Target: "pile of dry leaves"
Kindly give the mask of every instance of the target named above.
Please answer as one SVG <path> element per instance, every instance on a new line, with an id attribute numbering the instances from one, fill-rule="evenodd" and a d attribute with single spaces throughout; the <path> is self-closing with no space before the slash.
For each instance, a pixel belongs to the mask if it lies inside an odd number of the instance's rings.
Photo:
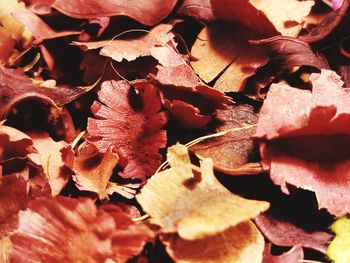
<path id="1" fill-rule="evenodd" d="M 188 262 L 292 263 L 297 262 L 350 262 L 350 220 L 346 217 L 350 210 L 350 1 L 302 0 L 64 0 L 0 0 L 0 262 L 85 262 Z"/>

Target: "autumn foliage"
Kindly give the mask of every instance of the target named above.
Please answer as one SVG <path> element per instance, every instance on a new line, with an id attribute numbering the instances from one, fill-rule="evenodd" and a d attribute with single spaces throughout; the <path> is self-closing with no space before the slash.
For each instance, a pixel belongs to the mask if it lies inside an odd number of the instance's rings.
<path id="1" fill-rule="evenodd" d="M 350 210 L 350 52 L 349 32 L 350 0 L 127 0 L 0 0 L 0 263 L 29 263 L 122 262 L 245 263 L 350 262 L 349 214 Z"/>

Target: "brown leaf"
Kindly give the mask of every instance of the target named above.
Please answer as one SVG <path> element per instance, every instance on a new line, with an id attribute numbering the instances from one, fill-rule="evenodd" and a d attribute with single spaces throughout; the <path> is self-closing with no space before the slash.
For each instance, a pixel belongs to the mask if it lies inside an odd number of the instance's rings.
<path id="1" fill-rule="evenodd" d="M 34 147 L 32 139 L 27 135 L 20 131 L 14 128 L 3 125 L 0 124 L 0 168 L 2 175 L 8 175 L 15 174 L 21 176 L 27 181 L 29 181 L 29 191 L 32 192 L 34 196 L 41 195 L 50 195 L 51 190 L 43 173 L 40 157 L 37 151 Z"/>
<path id="2" fill-rule="evenodd" d="M 0 46 L 0 65 L 2 65 L 6 64 L 6 63 L 13 53 L 14 51 L 15 46 L 15 42 L 12 38 L 11 34 L 7 30 L 2 27 L 0 27 L 0 33 L 1 37 Z"/>
<path id="3" fill-rule="evenodd" d="M 87 19 L 103 17 L 118 16 L 127 16 L 147 26 L 153 26 L 168 16 L 174 7 L 177 1 L 175 0 L 170 0 L 165 2 L 160 0 L 145 1 L 127 0 L 116 1 L 112 0 L 101 2 L 97 0 L 57 0 L 53 3 L 53 7 L 62 13 L 68 16 L 80 19 Z"/>
<path id="4" fill-rule="evenodd" d="M 28 10 L 24 10 L 26 11 L 13 12 L 12 15 L 16 20 L 24 25 L 32 34 L 36 39 L 36 43 L 42 42 L 44 40 L 56 38 L 73 35 L 77 35 L 81 33 L 80 31 L 66 31 L 58 32 L 54 30 L 45 23 L 40 17 Z"/>
<path id="5" fill-rule="evenodd" d="M 81 88 L 67 89 L 69 88 L 50 88 L 37 85 L 33 84 L 29 77 L 28 77 L 19 69 L 11 69 L 3 67 L 0 67 L 0 119 L 4 118 L 11 108 L 18 103 L 22 101 L 32 99 L 36 99 L 58 106 L 62 106 L 68 103 L 76 98 L 80 95 L 86 91 Z"/>
<path id="6" fill-rule="evenodd" d="M 112 206 L 97 208 L 91 199 L 77 199 L 62 197 L 54 198 L 41 198 L 31 201 L 28 205 L 28 209 L 20 213 L 19 218 L 19 225 L 17 230 L 11 238 L 13 244 L 13 248 L 11 252 L 11 262 L 31 263 L 32 262 L 60 262 L 64 263 L 77 262 L 84 262 L 88 263 L 101 262 L 116 260 L 123 262 L 140 252 L 144 244 L 153 237 L 152 233 L 143 223 L 137 224 L 133 223 L 118 207 Z M 123 239 L 123 243 L 119 242 Z"/>
<path id="7" fill-rule="evenodd" d="M 237 92 L 243 89 L 246 79 L 251 76 L 256 72 L 257 68 L 266 63 L 268 59 L 261 51 L 248 43 L 248 40 L 258 38 L 257 34 L 253 32 L 249 29 L 236 23 L 231 27 L 220 23 L 216 23 L 205 27 L 198 36 L 191 50 L 191 55 L 193 58 L 191 65 L 202 80 L 208 83 L 218 77 L 213 87 L 223 92 L 228 92 L 232 91 Z"/>
<path id="8" fill-rule="evenodd" d="M 123 188 L 117 184 L 109 181 L 114 169 L 118 162 L 119 158 L 116 153 L 115 148 L 108 148 L 105 153 L 100 153 L 96 147 L 92 144 L 88 144 L 83 148 L 79 151 L 78 156 L 74 159 L 72 168 L 75 173 L 73 179 L 80 190 L 86 191 L 90 191 L 98 194 L 99 199 L 103 200 L 108 198 L 108 195 L 112 195 L 115 191 L 127 197 L 132 198 L 136 191 L 129 190 L 132 192 L 123 194 Z"/>
<path id="9" fill-rule="evenodd" d="M 297 39 L 289 37 L 281 36 L 277 36 L 271 38 L 253 41 L 249 41 L 252 43 L 259 46 L 265 53 L 265 54 L 271 58 L 269 65 L 276 76 L 284 72 L 284 71 L 292 69 L 293 67 L 310 66 L 319 69 L 329 69 L 329 66 L 325 57 L 318 53 L 315 53 L 312 49 L 307 43 Z"/>
<path id="10" fill-rule="evenodd" d="M 280 185 L 283 192 L 289 194 L 287 184 L 315 192 L 319 208 L 325 208 L 331 213 L 338 216 L 346 215 L 350 210 L 348 192 L 350 188 L 348 183 L 350 162 L 348 149 L 350 141 L 349 137 L 350 109 L 349 89 L 342 88 L 343 83 L 340 78 L 335 72 L 328 70 L 322 70 L 320 74 L 311 74 L 312 91 L 293 88 L 286 84 L 273 84 L 262 107 L 255 136 L 260 139 L 260 149 L 263 168 L 270 171 L 270 177 L 275 184 Z"/>
<path id="11" fill-rule="evenodd" d="M 0 261 L 4 263 L 9 262 L 9 255 L 11 248 L 11 242 L 8 238 L 17 227 L 18 223 L 18 212 L 26 208 L 28 200 L 26 187 L 26 183 L 24 179 L 15 175 L 11 175 L 9 176 L 1 177 L 0 182 Z"/>
<path id="12" fill-rule="evenodd" d="M 213 9 L 214 15 L 218 18 L 231 22 L 239 22 L 266 37 L 270 37 L 279 34 L 296 37 L 301 30 L 305 15 L 306 17 L 314 4 L 314 1 L 282 0 L 237 0 L 233 3 L 229 0 L 211 0 L 211 4 Z"/>
<path id="13" fill-rule="evenodd" d="M 216 263 L 244 263 L 248 262 L 253 263 L 260 263 L 262 260 L 262 255 L 264 248 L 264 241 L 263 237 L 252 222 L 248 221 L 241 223 L 234 227 L 229 228 L 221 233 L 196 240 L 185 240 L 175 234 L 161 239 L 166 245 L 167 251 L 176 262 L 183 263 L 193 263 L 197 262 Z"/>
<path id="14" fill-rule="evenodd" d="M 191 152 L 192 151 L 201 158 L 212 158 L 214 163 L 214 169 L 221 172 L 232 175 L 251 174 L 256 174 L 262 172 L 262 169 L 259 163 L 256 163 L 256 157 L 254 158 L 257 154 L 254 148 L 252 137 L 255 133 L 256 129 L 254 125 L 258 122 L 258 117 L 252 106 L 246 105 L 239 105 L 237 106 L 232 106 L 227 110 L 218 110 L 216 118 L 222 123 L 216 128 L 217 133 L 230 130 L 232 131 L 219 137 L 206 140 L 190 147 Z M 249 128 L 238 130 L 234 130 L 231 129 L 240 128 L 244 128 L 245 126 Z"/>
<path id="15" fill-rule="evenodd" d="M 199 180 L 198 174 L 192 172 L 192 167 L 189 158 L 187 148 L 182 145 L 178 144 L 169 148 L 167 157 L 171 168 L 156 174 L 148 180 L 147 184 L 142 188 L 141 193 L 136 196 L 137 201 L 141 204 L 142 208 L 151 216 L 151 222 L 161 226 L 161 233 L 178 233 L 181 238 L 188 240 L 193 240 L 216 234 L 247 220 L 257 215 L 269 207 L 269 203 L 261 201 L 249 200 L 233 194 L 221 185 L 214 176 L 212 159 L 205 159 L 201 164 L 201 168 L 197 168 L 201 173 Z"/>
<path id="16" fill-rule="evenodd" d="M 263 214 L 258 216 L 254 220 L 256 224 L 264 236 L 271 242 L 276 245 L 281 246 L 286 246 L 290 247 L 295 246 L 299 246 L 313 249 L 325 254 L 329 242 L 332 238 L 332 235 L 326 232 L 320 232 L 320 231 L 309 233 L 297 226 L 287 221 L 273 216 L 268 214 Z"/>
<path id="17" fill-rule="evenodd" d="M 210 2 L 210 0 L 184 0 L 178 10 L 178 13 L 184 15 L 191 17 L 192 17 L 198 20 L 207 22 L 211 22 L 215 20 L 215 18 L 213 14 Z"/>

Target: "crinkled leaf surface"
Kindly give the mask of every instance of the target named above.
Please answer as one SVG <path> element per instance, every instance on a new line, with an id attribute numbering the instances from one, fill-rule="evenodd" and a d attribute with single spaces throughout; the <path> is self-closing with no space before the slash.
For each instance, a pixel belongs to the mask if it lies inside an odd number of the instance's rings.
<path id="1" fill-rule="evenodd" d="M 248 262 L 257 263 L 262 263 L 262 254 L 264 247 L 264 241 L 263 237 L 253 223 L 249 221 L 245 221 L 218 234 L 195 240 L 185 240 L 175 234 L 162 239 L 166 246 L 168 252 L 176 262 L 187 263 L 197 263 L 201 262 L 214 263 L 218 262 L 227 263 L 244 263 Z"/>
<path id="2" fill-rule="evenodd" d="M 350 139 L 350 103 L 349 90 L 341 88 L 343 83 L 334 71 L 322 70 L 320 74 L 311 74 L 312 91 L 293 88 L 286 84 L 273 84 L 262 107 L 255 137 L 260 139 L 260 150 L 264 169 L 269 170 L 271 178 L 275 184 L 280 185 L 284 193 L 289 193 L 286 183 L 315 192 L 320 208 L 325 208 L 331 213 L 338 216 L 344 215 L 350 211 L 350 201 L 348 193 L 350 187 L 348 183 L 350 175 L 350 163 L 348 150 Z"/>
<path id="3" fill-rule="evenodd" d="M 102 152 L 106 152 L 109 146 L 115 147 L 120 159 L 123 169 L 121 176 L 125 178 L 139 179 L 144 180 L 155 172 L 159 165 L 161 160 L 161 156 L 158 151 L 166 145 L 166 132 L 162 129 L 165 125 L 167 121 L 165 112 L 161 111 L 161 104 L 157 89 L 152 86 L 148 87 L 140 92 L 140 96 L 135 96 L 143 102 L 142 110 L 137 110 L 133 108 L 132 97 L 133 88 L 126 81 L 107 81 L 102 84 L 101 90 L 98 93 L 100 102 L 95 102 L 91 108 L 96 118 L 89 118 L 87 130 L 89 134 L 88 141 L 95 145 Z"/>
<path id="4" fill-rule="evenodd" d="M 114 259 L 124 262 L 132 256 L 140 252 L 145 242 L 152 237 L 150 230 L 142 224 L 136 225 L 117 207 L 105 207 L 97 208 L 91 199 L 77 199 L 62 197 L 55 198 L 37 199 L 30 202 L 26 211 L 22 211 L 19 216 L 19 227 L 11 239 L 13 246 L 11 253 L 11 262 L 74 262 L 103 262 Z M 119 238 L 123 239 L 124 243 L 118 242 Z M 135 246 L 134 250 L 130 250 L 130 246 Z M 124 250 L 121 246 L 125 246 Z"/>
<path id="5" fill-rule="evenodd" d="M 178 13 L 181 14 L 194 18 L 201 21 L 210 22 L 215 20 L 215 18 L 213 14 L 210 2 L 210 0 L 184 0 L 178 10 Z"/>
<path id="6" fill-rule="evenodd" d="M 327 255 L 330 259 L 336 263 L 342 263 L 349 262 L 350 260 L 350 249 L 349 251 L 350 243 L 350 219 L 348 218 L 341 218 L 332 224 L 331 228 L 336 235 L 334 239 L 330 244 L 327 250 Z"/>
<path id="7" fill-rule="evenodd" d="M 82 19 L 86 19 L 115 16 L 127 16 L 145 25 L 152 26 L 156 24 L 168 16 L 174 7 L 177 1 L 176 0 L 162 1 L 161 0 L 141 1 L 134 0 L 130 1 L 122 0 L 114 1 L 116 0 L 107 0 L 102 2 L 98 0 L 57 0 L 53 3 L 53 7 L 64 14 L 71 17 Z"/>
<path id="8" fill-rule="evenodd" d="M 151 221 L 161 227 L 162 233 L 178 233 L 181 238 L 188 240 L 193 240 L 216 234 L 247 220 L 254 217 L 269 207 L 269 203 L 262 201 L 249 200 L 233 194 L 221 185 L 214 175 L 212 159 L 205 159 L 201 164 L 201 175 L 193 174 L 187 148 L 182 145 L 178 144 L 169 148 L 167 157 L 171 168 L 156 174 L 151 178 L 136 197 L 137 201 L 141 204 L 142 208 L 152 217 Z"/>

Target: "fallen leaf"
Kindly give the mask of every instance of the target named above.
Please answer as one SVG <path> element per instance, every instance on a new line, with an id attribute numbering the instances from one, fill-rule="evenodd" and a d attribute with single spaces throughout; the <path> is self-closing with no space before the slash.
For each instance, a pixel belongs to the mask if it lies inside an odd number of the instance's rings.
<path id="1" fill-rule="evenodd" d="M 313 67 L 317 69 L 329 69 L 328 63 L 324 56 L 319 53 L 315 53 L 309 45 L 305 42 L 294 38 L 282 36 L 279 36 L 261 40 L 249 41 L 258 46 L 263 50 L 265 54 L 272 59 L 268 63 L 275 75 L 279 75 L 283 73 L 287 70 L 293 69 L 294 67 L 309 66 Z"/>
<path id="2" fill-rule="evenodd" d="M 124 59 L 128 61 L 132 61 L 138 58 L 138 57 L 151 56 L 149 49 L 155 46 L 157 43 L 164 44 L 174 37 L 174 35 L 171 31 L 174 25 L 166 24 L 159 24 L 153 28 L 147 33 L 145 34 L 144 30 L 132 30 L 123 34 L 119 38 L 121 39 L 105 40 L 94 42 L 77 42 L 75 41 L 71 43 L 80 47 L 84 50 L 89 50 L 101 48 L 100 54 L 103 56 L 109 57 L 116 61 L 120 62 Z M 144 33 L 138 37 L 128 37 L 133 33 Z M 126 35 L 125 39 L 121 38 Z"/>
<path id="3" fill-rule="evenodd" d="M 251 76 L 256 72 L 257 68 L 266 63 L 268 59 L 261 51 L 248 43 L 248 40 L 258 38 L 257 34 L 247 28 L 236 23 L 233 27 L 229 27 L 225 24 L 215 23 L 204 28 L 197 37 L 196 41 L 192 47 L 191 52 L 192 61 L 191 65 L 202 80 L 208 83 L 215 80 L 214 88 L 223 92 L 228 92 L 232 91 L 236 92 L 242 90 L 245 84 L 246 79 Z"/>
<path id="4" fill-rule="evenodd" d="M 0 65 L 2 65 L 6 64 L 6 63 L 12 55 L 14 51 L 15 46 L 15 42 L 12 37 L 10 33 L 5 29 L 1 27 L 0 28 L 1 39 L 0 44 Z"/>
<path id="5" fill-rule="evenodd" d="M 104 1 L 103 3 L 97 0 L 57 0 L 53 3 L 53 7 L 62 13 L 73 18 L 84 19 L 88 19 L 104 17 L 119 16 L 127 16 L 147 26 L 153 26 L 168 16 L 176 4 L 177 0 L 163 1 L 159 0 L 145 1 L 125 1 L 127 0 L 117 1 L 112 0 Z"/>
<path id="6" fill-rule="evenodd" d="M 252 174 L 262 173 L 262 169 L 257 159 L 252 159 L 255 151 L 252 137 L 255 133 L 256 129 L 255 125 L 258 120 L 258 116 L 254 111 L 252 106 L 242 104 L 237 106 L 230 106 L 230 108 L 226 110 L 218 110 L 216 116 L 220 123 L 216 128 L 216 132 L 232 131 L 221 136 L 203 141 L 190 147 L 189 149 L 201 158 L 212 158 L 214 163 L 214 169 L 220 172 L 231 175 Z M 242 128 L 244 129 L 234 130 L 238 128 Z"/>
<path id="7" fill-rule="evenodd" d="M 281 0 L 240 0 L 233 3 L 228 0 L 211 0 L 214 15 L 218 18 L 231 22 L 239 22 L 261 34 L 262 36 L 269 37 L 279 34 L 296 37 L 301 30 L 304 18 L 304 17 L 308 15 L 315 1 Z"/>
<path id="8" fill-rule="evenodd" d="M 349 90 L 341 88 L 343 83 L 334 71 L 322 70 L 320 74 L 311 74 L 312 91 L 293 88 L 286 84 L 273 84 L 262 107 L 255 136 L 260 140 L 260 149 L 263 168 L 270 171 L 270 177 L 275 184 L 280 185 L 283 192 L 289 194 L 286 183 L 315 192 L 318 202 L 319 208 L 325 208 L 331 213 L 338 216 L 344 215 L 350 211 L 349 201 L 347 193 L 350 188 L 347 182 L 350 175 L 348 172 L 350 163 L 347 149 L 349 144 L 349 138 L 350 130 L 348 124 L 350 120 L 349 110 L 350 106 Z"/>
<path id="9" fill-rule="evenodd" d="M 51 196 L 51 190 L 46 177 L 44 176 L 40 157 L 34 146 L 31 138 L 24 133 L 14 128 L 0 124 L 0 166 L 1 174 L 4 176 L 15 174 L 24 178 L 28 183 L 29 192 L 31 192 L 33 196 Z"/>
<path id="10" fill-rule="evenodd" d="M 247 262 L 256 263 L 261 263 L 264 246 L 264 241 L 263 237 L 252 222 L 248 221 L 239 224 L 234 227 L 229 228 L 223 232 L 215 235 L 196 240 L 185 240 L 176 235 L 161 239 L 166 245 L 167 251 L 176 262 L 183 263 L 205 262 L 208 263 L 243 263 Z"/>
<path id="11" fill-rule="evenodd" d="M 44 40 L 62 37 L 73 35 L 77 35 L 81 33 L 80 31 L 64 31 L 58 32 L 49 27 L 40 17 L 28 10 L 23 11 L 13 12 L 12 15 L 15 19 L 26 27 L 32 34 L 36 39 L 36 43 L 42 42 Z"/>
<path id="12" fill-rule="evenodd" d="M 304 255 L 303 250 L 301 247 L 297 246 L 292 247 L 289 251 L 277 256 L 271 254 L 270 250 L 271 248 L 271 243 L 269 243 L 269 244 L 265 246 L 264 255 L 264 257 L 262 263 L 291 263 L 302 262 L 304 258 Z"/>
<path id="13" fill-rule="evenodd" d="M 226 96 L 221 92 L 203 84 L 197 86 L 190 89 L 188 88 L 177 88 L 173 86 L 160 87 L 161 95 L 161 100 L 164 107 L 173 115 L 174 119 L 184 127 L 190 129 L 205 127 L 211 120 L 214 113 L 217 109 L 225 109 L 227 105 L 232 103 L 231 98 Z"/>
<path id="14" fill-rule="evenodd" d="M 10 176 L 1 177 L 0 182 L 0 202 L 1 200 L 0 210 L 0 261 L 4 263 L 9 262 L 9 255 L 11 248 L 11 242 L 8 238 L 17 227 L 18 223 L 18 212 L 26 208 L 27 202 L 28 200 L 26 187 L 26 183 L 24 179 L 15 175 L 8 175 Z"/>
<path id="15" fill-rule="evenodd" d="M 129 190 L 129 193 L 123 190 L 124 188 L 115 183 L 110 182 L 110 177 L 112 176 L 114 168 L 115 168 L 118 162 L 119 158 L 115 152 L 115 148 L 108 148 L 105 153 L 100 153 L 94 145 L 89 144 L 82 148 L 79 152 L 77 157 L 73 161 L 73 166 L 72 168 L 75 173 L 73 178 L 79 190 L 86 191 L 90 191 L 96 193 L 101 200 L 108 199 L 108 195 L 111 195 L 115 192 L 117 192 L 125 196 L 125 197 L 132 198 L 136 191 Z"/>
<path id="16" fill-rule="evenodd" d="M 270 205 L 266 202 L 245 199 L 232 193 L 222 186 L 214 176 L 212 160 L 207 158 L 203 160 L 199 169 L 201 173 L 200 178 L 192 172 L 192 168 L 189 157 L 187 148 L 182 145 L 178 144 L 169 148 L 167 158 L 171 168 L 156 174 L 148 180 L 146 185 L 142 188 L 141 193 L 136 196 L 137 201 L 141 204 L 143 210 L 151 216 L 151 222 L 161 227 L 162 233 L 178 233 L 181 238 L 188 240 L 193 240 L 216 234 L 256 216 L 261 212 L 266 210 Z"/>
<path id="17" fill-rule="evenodd" d="M 33 145 L 37 150 L 40 156 L 41 162 L 44 168 L 45 175 L 47 176 L 52 192 L 53 196 L 59 195 L 61 191 L 68 182 L 71 173 L 64 163 L 61 156 L 61 150 L 68 145 L 66 142 L 62 141 L 55 142 L 48 134 L 44 132 L 40 133 L 36 132 L 34 133 L 30 133 L 30 136 L 33 140 Z"/>
<path id="18" fill-rule="evenodd" d="M 215 20 L 215 18 L 213 14 L 210 2 L 210 0 L 183 0 L 177 12 L 180 14 L 195 18 L 196 19 L 200 21 L 211 22 Z"/>
<path id="19" fill-rule="evenodd" d="M 332 235 L 326 232 L 315 231 L 310 233 L 299 227 L 291 223 L 286 220 L 278 218 L 268 214 L 264 214 L 257 216 L 254 220 L 257 226 L 263 235 L 272 243 L 278 246 L 283 246 L 292 247 L 297 246 L 309 248 L 325 254 L 328 242 L 332 239 Z"/>
<path id="20" fill-rule="evenodd" d="M 143 104 L 142 111 L 135 110 L 131 94 L 133 91 L 132 87 L 125 81 L 107 81 L 102 84 L 101 89 L 98 93 L 100 102 L 95 102 L 92 107 L 92 111 L 97 119 L 89 118 L 87 130 L 89 135 L 87 139 L 90 143 L 94 144 L 102 152 L 106 152 L 109 146 L 115 147 L 120 159 L 120 164 L 124 167 L 123 172 L 119 174 L 125 178 L 145 180 L 155 172 L 159 165 L 161 160 L 161 156 L 158 151 L 166 145 L 166 132 L 162 128 L 166 125 L 167 119 L 165 112 L 161 111 L 161 104 L 158 93 L 155 87 L 150 86 L 140 92 L 140 96 L 134 96 L 134 103 L 136 98 L 141 100 Z"/>
<path id="21" fill-rule="evenodd" d="M 13 40 L 20 42 L 23 41 L 24 46 L 28 46 L 31 43 L 32 37 L 29 31 L 20 23 L 13 18 L 11 14 L 14 12 L 22 11 L 26 11 L 25 5 L 23 2 L 19 2 L 16 0 L 3 0 L 0 4 L 0 23 L 2 28 L 8 31 L 11 35 Z"/>
<path id="22" fill-rule="evenodd" d="M 29 77 L 26 76 L 21 69 L 11 69 L 3 67 L 0 67 L 0 119 L 2 119 L 6 116 L 10 109 L 18 103 L 22 101 L 31 99 L 35 99 L 58 106 L 63 106 L 76 98 L 82 94 L 86 92 L 84 88 L 76 88 L 72 89 L 66 88 L 49 88 L 33 84 Z"/>
<path id="23" fill-rule="evenodd" d="M 179 87 L 192 88 L 196 87 L 199 83 L 199 79 L 191 67 L 186 62 L 181 56 L 181 55 L 168 45 L 156 46 L 149 49 L 152 56 L 158 61 L 159 65 L 156 66 L 157 72 L 151 75 L 154 79 L 162 85 L 171 85 Z"/>
<path id="24" fill-rule="evenodd" d="M 10 236 L 13 244 L 13 248 L 11 252 L 11 262 L 22 262 L 27 263 L 35 261 L 56 262 L 102 262 L 114 260 L 120 260 L 120 262 L 126 262 L 126 258 L 130 257 L 136 253 L 141 251 L 144 243 L 152 237 L 149 229 L 142 224 L 136 225 L 119 209 L 112 207 L 102 208 L 97 208 L 91 199 L 75 199 L 63 197 L 58 197 L 54 198 L 40 198 L 29 202 L 27 210 L 19 213 L 19 225 L 14 235 Z M 123 244 L 117 243 L 119 234 L 125 238 Z M 123 224 L 120 224 L 120 218 L 123 218 Z M 132 251 L 130 246 L 135 246 Z M 131 231 L 126 234 L 126 230 Z"/>
<path id="25" fill-rule="evenodd" d="M 350 249 L 349 251 L 350 243 L 350 219 L 345 217 L 339 219 L 332 224 L 331 228 L 332 230 L 336 235 L 335 237 L 330 244 L 327 250 L 327 255 L 332 262 L 337 263 L 344 263 L 349 261 L 350 259 Z"/>

